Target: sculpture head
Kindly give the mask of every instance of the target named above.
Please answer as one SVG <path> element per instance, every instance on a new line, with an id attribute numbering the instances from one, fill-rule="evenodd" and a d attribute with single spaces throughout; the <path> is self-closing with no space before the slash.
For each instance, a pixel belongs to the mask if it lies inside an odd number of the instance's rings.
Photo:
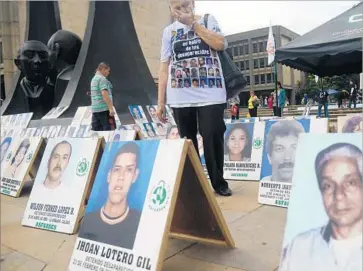
<path id="1" fill-rule="evenodd" d="M 59 30 L 53 34 L 49 40 L 47 45 L 51 53 L 52 57 L 55 61 L 60 61 L 64 62 L 69 65 L 75 65 L 82 45 L 82 40 L 75 34 L 69 31 L 63 30 Z"/>
<path id="2" fill-rule="evenodd" d="M 34 82 L 39 82 L 44 81 L 50 70 L 49 53 L 48 49 L 46 45 L 39 41 L 32 40 L 30 41 L 26 41 L 19 50 L 17 57 L 14 61 L 15 64 L 18 68 L 23 73 L 27 80 Z"/>

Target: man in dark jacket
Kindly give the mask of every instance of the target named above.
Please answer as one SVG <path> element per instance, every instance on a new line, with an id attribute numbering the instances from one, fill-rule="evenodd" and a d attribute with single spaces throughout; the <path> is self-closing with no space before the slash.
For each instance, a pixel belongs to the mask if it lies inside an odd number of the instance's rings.
<path id="1" fill-rule="evenodd" d="M 352 103 L 354 104 L 354 108 L 356 108 L 357 92 L 357 85 L 355 85 L 351 80 L 350 83 L 350 89 L 349 104 L 349 108 L 351 108 Z"/>
<path id="2" fill-rule="evenodd" d="M 329 95 L 327 91 L 325 90 L 320 90 L 318 94 L 318 117 L 321 117 L 321 109 L 324 105 L 324 114 L 327 119 L 328 117 L 328 97 Z"/>

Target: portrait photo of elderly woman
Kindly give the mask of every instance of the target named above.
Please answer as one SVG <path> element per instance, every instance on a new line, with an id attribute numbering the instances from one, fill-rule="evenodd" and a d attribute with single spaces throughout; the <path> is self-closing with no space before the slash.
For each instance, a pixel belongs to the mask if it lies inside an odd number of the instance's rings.
<path id="1" fill-rule="evenodd" d="M 6 177 L 16 179 L 18 170 L 20 167 L 23 161 L 26 156 L 28 150 L 30 146 L 30 143 L 29 139 L 24 139 L 20 144 L 13 157 L 9 166 L 6 171 Z"/>
<path id="2" fill-rule="evenodd" d="M 342 132 L 345 133 L 360 133 L 363 131 L 362 127 L 363 125 L 362 123 L 363 119 L 361 115 L 356 115 L 346 120 L 342 129 Z"/>
<path id="3" fill-rule="evenodd" d="M 247 126 L 252 124 L 245 124 L 239 123 L 237 124 L 229 125 L 225 134 L 224 153 L 224 161 L 239 161 L 248 162 L 251 160 L 252 142 L 252 136 L 249 132 Z"/>

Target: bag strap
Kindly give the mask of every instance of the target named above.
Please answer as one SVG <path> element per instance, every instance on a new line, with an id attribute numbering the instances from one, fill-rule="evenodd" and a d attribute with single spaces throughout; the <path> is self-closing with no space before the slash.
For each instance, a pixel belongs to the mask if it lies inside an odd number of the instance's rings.
<path id="1" fill-rule="evenodd" d="M 208 29 L 208 22 L 209 14 L 205 14 L 204 17 L 204 24 L 207 29 Z"/>

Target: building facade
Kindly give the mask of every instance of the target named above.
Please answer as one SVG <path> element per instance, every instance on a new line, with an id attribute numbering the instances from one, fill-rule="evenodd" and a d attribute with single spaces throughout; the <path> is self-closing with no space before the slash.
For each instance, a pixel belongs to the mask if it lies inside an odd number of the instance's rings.
<path id="1" fill-rule="evenodd" d="M 142 50 L 151 73 L 155 80 L 157 79 L 159 66 L 162 31 L 171 21 L 171 16 L 168 3 L 168 0 L 154 0 L 152 1 L 130 1 L 130 5 L 135 27 Z M 22 0 L 20 1 L 0 1 L 0 73 L 4 87 L 0 90 L 6 93 L 10 91 L 12 87 L 14 75 L 17 69 L 13 62 L 18 49 L 24 40 L 26 21 L 26 1 Z M 87 21 L 89 0 L 63 0 L 58 2 L 60 13 L 62 29 L 76 33 L 82 40 L 84 35 Z"/>
<path id="2" fill-rule="evenodd" d="M 229 44 L 228 53 L 232 56 L 233 60 L 243 73 L 248 82 L 248 86 L 245 91 L 240 94 L 241 105 L 247 105 L 250 90 L 254 90 L 257 96 L 264 98 L 270 94 L 275 88 L 275 69 L 273 65 L 268 65 L 268 56 L 266 51 L 269 29 L 269 27 L 230 35 L 226 37 Z M 286 91 L 290 103 L 294 103 L 296 92 L 301 88 L 305 81 L 305 74 L 299 71 L 277 63 L 276 72 L 277 70 L 277 80 L 280 81 Z M 282 26 L 272 26 L 276 45 L 276 49 L 286 44 L 300 35 Z"/>

